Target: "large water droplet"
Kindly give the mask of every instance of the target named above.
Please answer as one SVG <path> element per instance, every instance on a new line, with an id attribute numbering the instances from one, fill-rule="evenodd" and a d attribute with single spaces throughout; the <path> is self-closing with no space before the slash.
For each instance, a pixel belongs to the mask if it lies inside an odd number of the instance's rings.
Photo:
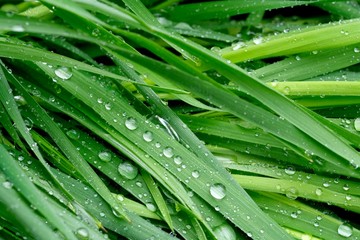
<path id="1" fill-rule="evenodd" d="M 99 153 L 98 156 L 102 161 L 107 162 L 111 161 L 111 159 L 112 157 L 110 152 L 106 151 L 103 151 Z"/>
<path id="2" fill-rule="evenodd" d="M 80 134 L 74 129 L 70 129 L 72 130 L 68 130 L 66 133 L 69 137 L 70 138 L 76 140 L 78 140 L 80 138 Z"/>
<path id="3" fill-rule="evenodd" d="M 71 78 L 72 76 L 72 74 L 71 69 L 70 69 L 66 67 L 60 67 L 55 70 L 55 75 L 61 79 L 63 80 L 67 80 Z"/>
<path id="4" fill-rule="evenodd" d="M 173 152 L 173 148 L 169 147 L 167 147 L 163 149 L 163 153 L 165 157 L 169 158 L 173 157 L 174 153 Z"/>
<path id="5" fill-rule="evenodd" d="M 83 240 L 89 239 L 89 233 L 87 229 L 82 227 L 80 229 L 79 227 L 76 231 L 76 235 L 78 239 Z"/>
<path id="6" fill-rule="evenodd" d="M 150 142 L 153 141 L 153 133 L 149 131 L 147 131 L 143 133 L 143 138 L 146 142 Z"/>
<path id="7" fill-rule="evenodd" d="M 323 191 L 322 190 L 321 188 L 317 188 L 315 191 L 315 193 L 317 196 L 321 196 Z"/>
<path id="8" fill-rule="evenodd" d="M 214 233 L 217 239 L 226 240 L 236 240 L 236 234 L 233 228 L 228 224 L 222 224 L 214 229 Z"/>
<path id="9" fill-rule="evenodd" d="M 13 185 L 11 182 L 7 181 L 6 181 L 2 183 L 2 185 L 4 188 L 11 189 Z"/>
<path id="10" fill-rule="evenodd" d="M 118 167 L 118 172 L 124 177 L 130 180 L 135 179 L 138 174 L 138 168 L 131 163 L 127 161 L 123 161 L 125 162 L 120 163 Z"/>
<path id="11" fill-rule="evenodd" d="M 337 231 L 339 235 L 347 238 L 351 236 L 353 232 L 352 228 L 350 226 L 343 224 L 339 226 Z"/>
<path id="12" fill-rule="evenodd" d="M 214 196 L 214 198 L 219 200 L 223 199 L 226 195 L 226 189 L 224 185 L 220 183 L 217 183 L 210 186 L 210 193 L 213 198 Z"/>
<path id="13" fill-rule="evenodd" d="M 131 117 L 130 117 L 126 119 L 125 124 L 126 128 L 130 129 L 128 130 L 133 130 L 137 129 L 137 122 L 135 118 Z"/>

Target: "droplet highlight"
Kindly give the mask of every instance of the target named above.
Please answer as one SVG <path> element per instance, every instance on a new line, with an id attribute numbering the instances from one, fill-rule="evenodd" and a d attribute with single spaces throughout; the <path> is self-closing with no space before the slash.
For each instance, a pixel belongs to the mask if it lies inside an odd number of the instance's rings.
<path id="1" fill-rule="evenodd" d="M 223 199 L 226 195 L 226 189 L 224 185 L 220 183 L 216 183 L 210 186 L 210 193 L 212 197 L 218 200 L 219 200 Z"/>
<path id="2" fill-rule="evenodd" d="M 138 168 L 131 163 L 127 161 L 123 161 L 125 162 L 120 163 L 118 167 L 118 172 L 124 177 L 130 180 L 135 179 L 138 174 Z"/>

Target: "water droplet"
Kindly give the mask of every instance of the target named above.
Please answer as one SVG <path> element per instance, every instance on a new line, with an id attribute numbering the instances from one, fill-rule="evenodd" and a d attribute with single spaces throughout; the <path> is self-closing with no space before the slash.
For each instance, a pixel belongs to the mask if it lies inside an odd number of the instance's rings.
<path id="1" fill-rule="evenodd" d="M 153 133 L 149 131 L 147 131 L 143 133 L 143 138 L 146 142 L 150 142 L 153 141 Z"/>
<path id="2" fill-rule="evenodd" d="M 80 134 L 74 129 L 70 129 L 72 130 L 68 130 L 66 133 L 69 137 L 70 138 L 76 140 L 78 140 L 80 138 Z"/>
<path id="3" fill-rule="evenodd" d="M 182 164 L 182 158 L 179 156 L 175 156 L 174 161 L 174 163 L 178 165 Z"/>
<path id="4" fill-rule="evenodd" d="M 253 39 L 253 43 L 256 45 L 261 44 L 263 42 L 263 38 L 261 37 Z"/>
<path id="5" fill-rule="evenodd" d="M 323 191 L 322 190 L 321 188 L 317 188 L 315 191 L 315 193 L 317 196 L 321 196 Z"/>
<path id="6" fill-rule="evenodd" d="M 360 118 L 356 118 L 354 121 L 354 127 L 356 131 L 360 131 Z"/>
<path id="7" fill-rule="evenodd" d="M 226 195 L 226 189 L 224 185 L 220 183 L 217 183 L 210 186 L 210 193 L 213 198 L 214 196 L 214 198 L 219 200 L 223 199 Z"/>
<path id="8" fill-rule="evenodd" d="M 343 190 L 348 191 L 350 188 L 348 184 L 344 184 L 343 189 Z"/>
<path id="9" fill-rule="evenodd" d="M 138 174 L 138 168 L 131 163 L 127 161 L 123 161 L 125 162 L 120 163 L 118 167 L 118 172 L 124 177 L 130 180 L 135 179 Z"/>
<path id="10" fill-rule="evenodd" d="M 285 169 L 285 173 L 289 175 L 294 175 L 296 171 L 295 170 L 292 166 L 290 166 Z"/>
<path id="11" fill-rule="evenodd" d="M 199 171 L 196 170 L 192 172 L 192 177 L 197 178 L 199 178 L 200 174 Z"/>
<path id="12" fill-rule="evenodd" d="M 347 238 L 351 236 L 352 234 L 352 228 L 350 226 L 343 224 L 339 226 L 337 231 L 339 235 Z"/>
<path id="13" fill-rule="evenodd" d="M 6 181 L 2 183 L 3 187 L 9 189 L 11 189 L 13 185 L 11 182 L 7 181 Z"/>
<path id="14" fill-rule="evenodd" d="M 295 55 L 295 58 L 297 61 L 301 60 L 301 57 L 297 55 L 296 57 Z"/>
<path id="15" fill-rule="evenodd" d="M 173 152 L 173 148 L 169 147 L 167 147 L 163 149 L 163 153 L 165 157 L 169 158 L 173 157 L 174 153 Z"/>
<path id="16" fill-rule="evenodd" d="M 325 182 L 324 181 L 323 186 L 327 188 L 328 186 L 329 188 L 330 184 L 329 182 Z"/>
<path id="17" fill-rule="evenodd" d="M 137 122 L 135 118 L 131 117 L 130 117 L 126 119 L 125 124 L 126 128 L 130 129 L 128 130 L 133 130 L 137 129 Z"/>
<path id="18" fill-rule="evenodd" d="M 298 216 L 297 212 L 292 212 L 291 215 L 292 218 L 297 218 Z"/>
<path id="19" fill-rule="evenodd" d="M 360 49 L 356 47 L 355 46 L 354 51 L 355 53 L 359 53 L 360 51 Z"/>
<path id="20" fill-rule="evenodd" d="M 111 106 L 112 108 L 111 103 L 106 103 L 105 106 L 106 111 L 107 110 L 111 110 Z"/>
<path id="21" fill-rule="evenodd" d="M 15 25 L 11 27 L 11 31 L 16 32 L 24 32 L 25 30 L 25 28 L 21 25 Z"/>
<path id="22" fill-rule="evenodd" d="M 99 153 L 98 156 L 102 161 L 107 162 L 111 161 L 112 156 L 110 152 L 106 151 L 103 151 Z"/>
<path id="23" fill-rule="evenodd" d="M 71 78 L 72 77 L 72 73 L 71 69 L 70 69 L 66 67 L 62 67 L 58 68 L 54 71 L 56 76 L 63 80 L 67 80 Z"/>
<path id="24" fill-rule="evenodd" d="M 154 212 L 158 209 L 157 208 L 153 203 L 147 203 L 145 204 L 147 209 L 152 212 Z"/>
<path id="25" fill-rule="evenodd" d="M 298 191 L 295 187 L 291 187 L 287 189 L 285 193 L 288 198 L 295 200 L 298 196 Z"/>
<path id="26" fill-rule="evenodd" d="M 80 229 L 79 227 L 76 231 L 76 235 L 78 239 L 83 240 L 89 239 L 89 233 L 87 229 L 82 227 Z"/>
<path id="27" fill-rule="evenodd" d="M 214 233 L 217 239 L 226 240 L 235 240 L 237 239 L 236 234 L 233 228 L 228 224 L 222 224 L 214 229 Z"/>

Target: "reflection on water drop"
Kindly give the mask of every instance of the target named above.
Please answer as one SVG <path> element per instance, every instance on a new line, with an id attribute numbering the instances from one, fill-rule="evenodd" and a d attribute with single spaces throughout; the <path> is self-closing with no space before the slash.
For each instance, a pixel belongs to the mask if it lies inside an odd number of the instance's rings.
<path id="1" fill-rule="evenodd" d="M 173 148 L 169 147 L 167 147 L 163 149 L 163 153 L 165 157 L 169 158 L 173 157 L 174 153 L 173 152 Z"/>
<path id="2" fill-rule="evenodd" d="M 143 133 L 143 139 L 147 142 L 151 142 L 153 139 L 153 133 L 149 131 L 147 131 Z"/>
<path id="3" fill-rule="evenodd" d="M 126 128 L 130 129 L 128 130 L 133 130 L 137 129 L 137 122 L 135 118 L 131 117 L 130 117 L 126 119 L 125 124 Z"/>
<path id="4" fill-rule="evenodd" d="M 179 156 L 175 156 L 174 161 L 174 163 L 178 165 L 182 164 L 182 158 Z"/>
<path id="5" fill-rule="evenodd" d="M 177 133 L 171 125 L 164 119 L 156 115 L 155 117 L 156 117 L 161 124 L 166 130 L 170 136 L 172 136 L 175 140 L 180 141 L 180 139 Z"/>
<path id="6" fill-rule="evenodd" d="M 289 175 L 294 175 L 295 173 L 295 169 L 291 166 L 290 166 L 285 169 L 285 173 Z"/>
<path id="7" fill-rule="evenodd" d="M 222 224 L 214 229 L 214 233 L 217 239 L 226 240 L 236 240 L 236 234 L 233 228 L 228 224 Z"/>
<path id="8" fill-rule="evenodd" d="M 77 239 L 84 240 L 89 239 L 89 233 L 87 229 L 82 227 L 80 229 L 79 227 L 76 231 L 76 233 Z"/>
<path id="9" fill-rule="evenodd" d="M 339 235 L 347 238 L 351 236 L 352 236 L 353 231 L 351 227 L 345 224 L 343 224 L 339 226 L 337 231 Z"/>
<path id="10" fill-rule="evenodd" d="M 66 133 L 69 137 L 70 138 L 76 140 L 78 140 L 80 138 L 80 134 L 74 129 L 70 129 L 72 130 L 68 130 Z"/>
<path id="11" fill-rule="evenodd" d="M 15 25 L 11 27 L 11 31 L 16 32 L 24 32 L 25 30 L 25 28 L 21 25 Z"/>
<path id="12" fill-rule="evenodd" d="M 98 156 L 102 161 L 107 162 L 111 161 L 112 156 L 110 155 L 112 154 L 107 151 L 103 151 L 99 153 Z"/>
<path id="13" fill-rule="evenodd" d="M 224 185 L 220 183 L 216 183 L 210 186 L 210 192 L 211 196 L 215 198 L 216 199 L 220 200 L 224 198 L 226 195 L 226 189 Z"/>
<path id="14" fill-rule="evenodd" d="M 158 209 L 157 208 L 153 203 L 147 203 L 145 204 L 147 209 L 152 212 L 154 212 Z"/>
<path id="15" fill-rule="evenodd" d="M 71 78 L 72 77 L 72 73 L 71 69 L 70 69 L 66 67 L 62 67 L 58 68 L 54 71 L 56 76 L 63 80 L 67 80 Z"/>
<path id="16" fill-rule="evenodd" d="M 200 174 L 199 175 L 199 171 L 196 170 L 192 172 L 192 176 L 195 178 L 199 178 Z"/>
<path id="17" fill-rule="evenodd" d="M 285 193 L 288 198 L 295 200 L 298 196 L 298 191 L 295 187 L 291 187 L 287 189 Z"/>
<path id="18" fill-rule="evenodd" d="M 138 174 L 138 168 L 131 163 L 127 161 L 123 161 L 125 162 L 120 163 L 118 167 L 118 172 L 124 177 L 130 180 L 135 179 Z"/>

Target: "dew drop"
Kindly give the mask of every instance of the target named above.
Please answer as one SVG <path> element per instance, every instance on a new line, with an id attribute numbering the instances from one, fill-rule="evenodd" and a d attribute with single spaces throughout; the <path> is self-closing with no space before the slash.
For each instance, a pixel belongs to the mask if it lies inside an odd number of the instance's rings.
<path id="1" fill-rule="evenodd" d="M 126 128 L 130 129 L 128 130 L 133 130 L 137 129 L 137 122 L 135 118 L 131 117 L 130 117 L 126 119 L 125 124 Z"/>
<path id="2" fill-rule="evenodd" d="M 11 189 L 13 185 L 11 182 L 7 181 L 6 181 L 2 183 L 3 187 L 7 189 Z"/>
<path id="3" fill-rule="evenodd" d="M 167 147 L 163 149 L 163 153 L 165 157 L 169 158 L 173 157 L 174 153 L 173 152 L 173 148 L 169 147 Z"/>
<path id="4" fill-rule="evenodd" d="M 135 179 L 138 174 L 138 168 L 131 163 L 127 161 L 123 161 L 125 162 L 120 163 L 118 167 L 118 172 L 124 177 L 130 180 Z"/>
<path id="5" fill-rule="evenodd" d="M 296 171 L 294 169 L 292 166 L 290 166 L 285 169 L 285 173 L 289 175 L 294 175 Z"/>
<path id="6" fill-rule="evenodd" d="M 199 171 L 196 170 L 192 172 L 192 177 L 197 178 L 199 178 L 200 174 Z"/>
<path id="7" fill-rule="evenodd" d="M 76 140 L 78 140 L 80 138 L 80 134 L 74 129 L 70 130 L 69 130 L 65 133 L 67 134 L 69 138 Z"/>
<path id="8" fill-rule="evenodd" d="M 179 156 L 175 156 L 174 161 L 174 163 L 178 165 L 182 164 L 182 158 Z"/>
<path id="9" fill-rule="evenodd" d="M 158 209 L 157 208 L 153 203 L 147 203 L 145 204 L 147 209 L 152 212 L 154 212 Z"/>
<path id="10" fill-rule="evenodd" d="M 337 232 L 338 232 L 339 235 L 347 238 L 351 236 L 353 232 L 352 228 L 350 226 L 343 224 L 341 224 L 338 228 Z"/>
<path id="11" fill-rule="evenodd" d="M 216 199 L 220 200 L 224 198 L 226 195 L 226 189 L 224 185 L 220 183 L 216 183 L 210 186 L 210 192 L 211 196 L 215 198 Z"/>
<path id="12" fill-rule="evenodd" d="M 143 138 L 146 142 L 150 142 L 153 141 L 153 133 L 149 131 L 147 131 L 143 133 Z"/>
<path id="13" fill-rule="evenodd" d="M 77 239 L 84 240 L 89 239 L 89 233 L 87 229 L 82 227 L 80 229 L 79 227 L 76 231 L 76 233 Z"/>
<path id="14" fill-rule="evenodd" d="M 99 153 L 98 156 L 102 161 L 107 162 L 111 161 L 112 156 L 110 155 L 112 154 L 107 151 L 103 151 Z"/>
<path id="15" fill-rule="evenodd" d="M 343 190 L 347 191 L 351 188 L 347 185 L 349 184 L 344 184 L 343 189 Z"/>
<path id="16" fill-rule="evenodd" d="M 71 69 L 70 69 L 66 67 L 62 67 L 58 68 L 54 71 L 56 76 L 63 80 L 67 80 L 71 78 L 72 77 L 72 73 Z"/>
<path id="17" fill-rule="evenodd" d="M 323 191 L 322 190 L 321 188 L 317 188 L 315 191 L 315 193 L 317 196 L 321 196 Z"/>
<path id="18" fill-rule="evenodd" d="M 354 121 L 354 127 L 356 131 L 360 131 L 360 118 L 356 118 Z"/>
<path id="19" fill-rule="evenodd" d="M 15 25 L 11 27 L 11 31 L 16 32 L 24 32 L 25 30 L 25 28 L 21 25 Z"/>
<path id="20" fill-rule="evenodd" d="M 355 53 L 359 53 L 360 51 L 360 49 L 356 47 L 355 46 L 354 51 Z"/>
<path id="21" fill-rule="evenodd" d="M 228 224 L 222 224 L 214 229 L 214 235 L 215 235 L 217 239 L 226 240 L 235 240 L 237 239 L 236 234 L 233 228 Z"/>
<path id="22" fill-rule="evenodd" d="M 287 189 L 285 193 L 288 198 L 291 199 L 295 200 L 298 196 L 298 191 L 295 187 L 291 187 Z"/>

